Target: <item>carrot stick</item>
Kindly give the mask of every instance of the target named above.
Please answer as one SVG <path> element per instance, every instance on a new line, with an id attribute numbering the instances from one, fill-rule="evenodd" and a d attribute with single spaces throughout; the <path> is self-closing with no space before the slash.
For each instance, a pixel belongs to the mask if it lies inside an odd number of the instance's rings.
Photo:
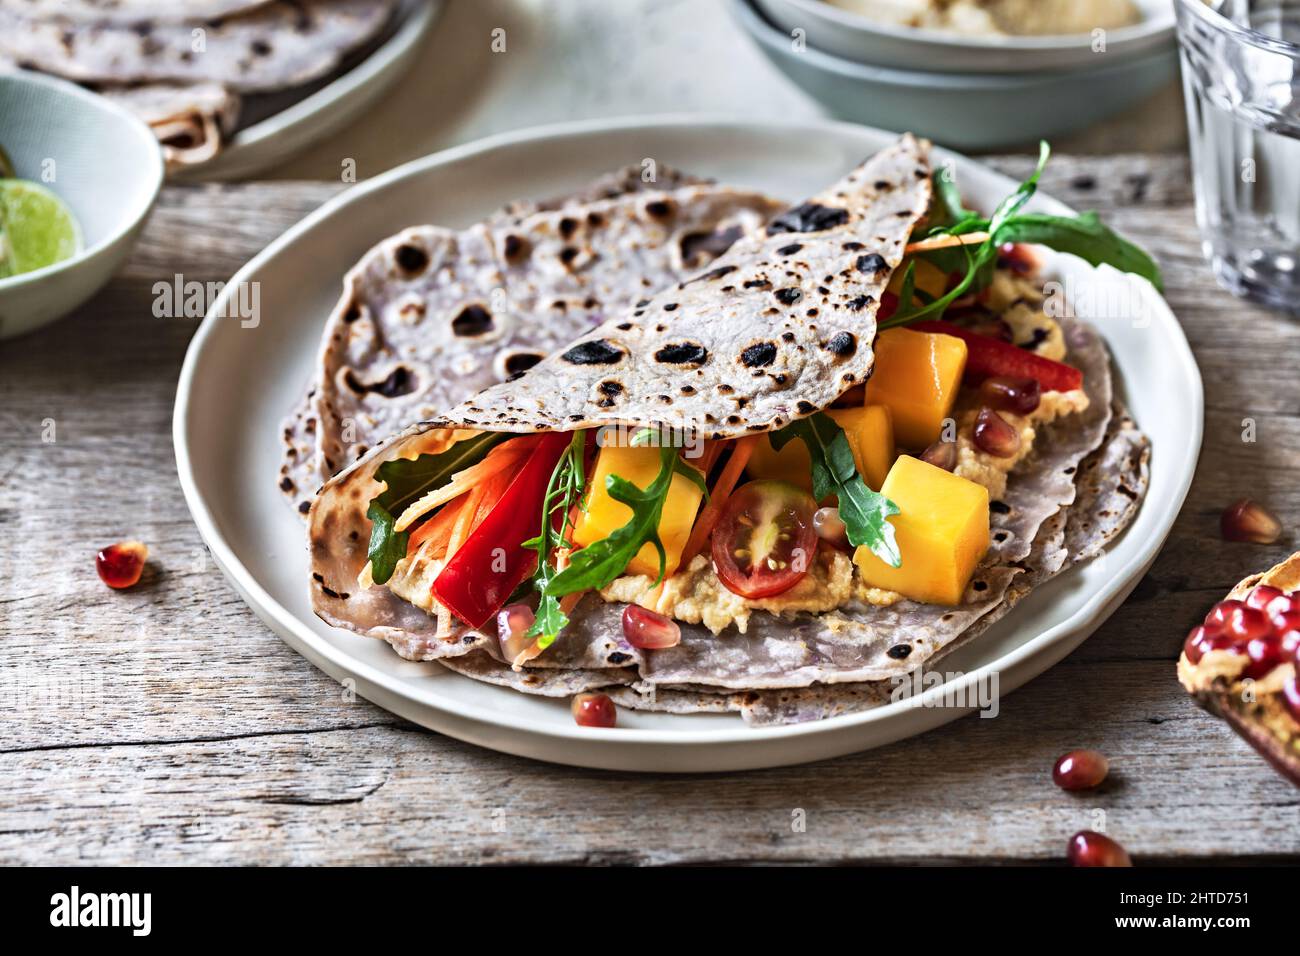
<path id="1" fill-rule="evenodd" d="M 709 538 L 725 505 L 749 460 L 757 442 L 765 439 L 766 435 L 752 435 L 736 440 L 731 456 L 711 491 L 709 504 L 702 511 L 693 528 L 682 554 L 679 567 L 687 567 Z"/>
<path id="2" fill-rule="evenodd" d="M 966 234 L 956 235 L 939 235 L 916 241 L 905 246 L 904 253 L 909 254 L 930 251 L 968 244 L 980 244 L 991 238 L 987 232 L 971 232 Z"/>
<path id="3" fill-rule="evenodd" d="M 422 497 L 405 509 L 394 524 L 394 531 L 404 531 L 417 519 L 515 464 L 530 451 L 535 443 L 517 443 L 521 440 L 511 440 L 491 450 L 485 458 L 477 464 L 454 474 L 448 484 Z"/>
<path id="4" fill-rule="evenodd" d="M 479 484 L 471 491 L 465 504 L 461 509 L 454 526 L 448 543 L 446 555 L 448 561 L 464 542 L 467 537 L 483 496 L 484 485 Z"/>
<path id="5" fill-rule="evenodd" d="M 445 546 L 449 539 L 459 513 L 466 503 L 463 499 L 455 499 L 448 503 L 436 514 L 412 532 L 408 541 L 408 553 L 418 549 L 426 540 L 434 539 L 431 555 L 436 557 Z"/>

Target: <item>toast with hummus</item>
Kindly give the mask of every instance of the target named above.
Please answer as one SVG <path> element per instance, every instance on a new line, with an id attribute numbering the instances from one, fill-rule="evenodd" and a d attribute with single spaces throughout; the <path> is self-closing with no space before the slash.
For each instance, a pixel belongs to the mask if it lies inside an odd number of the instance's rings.
<path id="1" fill-rule="evenodd" d="M 988 626 L 1037 582 L 1094 553 L 1127 522 L 1144 488 L 1145 440 L 1114 404 L 1108 356 L 1096 332 L 1045 297 L 1030 240 L 1160 280 L 1154 262 L 1089 216 L 1066 219 L 1021 211 L 1036 189 L 1038 171 L 988 217 L 964 208 L 950 176 L 931 174 L 927 143 L 905 136 L 826 189 L 740 238 L 705 270 L 646 296 L 521 374 L 411 427 L 326 483 L 309 515 L 313 606 L 324 621 L 388 641 L 405 659 L 440 661 L 475 678 L 552 696 L 611 686 L 628 705 L 677 710 L 739 710 L 754 722 L 807 719 L 841 712 L 844 699 L 870 701 L 874 683 L 908 673 Z M 1115 508 L 1116 481 L 1097 475 L 1098 461 L 1111 465 L 1131 506 Z"/>

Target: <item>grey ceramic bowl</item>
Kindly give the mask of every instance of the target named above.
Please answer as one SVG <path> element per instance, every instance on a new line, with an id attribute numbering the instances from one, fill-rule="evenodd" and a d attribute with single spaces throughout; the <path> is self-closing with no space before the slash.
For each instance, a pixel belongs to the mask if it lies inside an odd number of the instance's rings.
<path id="1" fill-rule="evenodd" d="M 121 265 L 133 245 L 156 198 L 163 179 L 163 161 L 156 138 L 144 124 L 123 109 L 71 83 L 22 71 L 0 73 L 0 143 L 10 156 L 18 177 L 42 183 L 60 196 L 80 223 L 84 241 L 80 254 L 48 267 L 0 280 L 0 340 L 31 331 L 70 312 L 100 289 Z M 54 172 L 50 182 L 44 174 Z"/>
<path id="2" fill-rule="evenodd" d="M 1162 48 L 1101 67 L 1055 72 L 955 74 L 869 66 L 833 56 L 808 46 L 797 52 L 790 36 L 764 19 L 749 0 L 730 0 L 734 17 L 778 68 L 837 117 L 892 130 L 908 130 L 954 148 L 979 149 L 1025 144 L 1078 130 L 1126 109 L 1170 82 L 1177 73 L 1177 50 Z"/>

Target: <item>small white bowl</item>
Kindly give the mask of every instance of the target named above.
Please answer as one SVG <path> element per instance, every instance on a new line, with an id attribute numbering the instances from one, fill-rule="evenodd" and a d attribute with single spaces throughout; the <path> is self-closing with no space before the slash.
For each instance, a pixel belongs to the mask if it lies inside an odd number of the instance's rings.
<path id="1" fill-rule="evenodd" d="M 23 71 L 0 73 L 0 143 L 11 158 L 18 177 L 41 183 L 59 195 L 80 223 L 84 246 L 77 255 L 47 267 L 0 280 L 0 340 L 22 334 L 60 318 L 88 299 L 110 279 L 129 253 L 151 209 L 163 180 L 163 158 L 156 138 L 146 125 L 122 108 L 71 83 Z"/>
<path id="2" fill-rule="evenodd" d="M 1175 22 L 1172 0 L 1136 0 L 1144 15 L 1139 24 L 1106 31 L 1104 52 L 1095 52 L 1091 34 L 1069 36 L 981 37 L 883 24 L 819 0 L 754 0 L 768 20 L 787 34 L 796 29 L 804 30 L 807 44 L 819 50 L 856 63 L 901 69 L 961 73 L 1006 73 L 1080 69 L 1115 65 L 1121 60 L 1174 46 Z"/>
<path id="3" fill-rule="evenodd" d="M 1102 67 L 1076 71 L 959 74 L 869 66 L 830 55 L 809 45 L 797 50 L 786 33 L 763 18 L 750 0 L 731 0 L 732 13 L 774 64 L 838 118 L 890 130 L 909 130 L 946 146 L 968 150 L 1033 145 L 1037 140 L 1067 134 L 1116 114 L 1171 82 L 1177 73 L 1177 50 L 1158 48 L 1139 56 L 1106 62 Z"/>

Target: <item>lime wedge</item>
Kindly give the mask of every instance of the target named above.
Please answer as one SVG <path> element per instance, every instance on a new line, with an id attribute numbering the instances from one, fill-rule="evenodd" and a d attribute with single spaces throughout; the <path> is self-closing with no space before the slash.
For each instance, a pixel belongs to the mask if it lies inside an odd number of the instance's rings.
<path id="1" fill-rule="evenodd" d="M 33 271 L 69 258 L 80 250 L 82 243 L 80 227 L 65 203 L 55 194 L 40 184 L 20 179 L 0 179 L 0 277 Z"/>
<path id="2" fill-rule="evenodd" d="M 0 146 L 0 178 L 14 178 L 16 174 L 12 163 L 8 155 L 2 146 Z"/>

